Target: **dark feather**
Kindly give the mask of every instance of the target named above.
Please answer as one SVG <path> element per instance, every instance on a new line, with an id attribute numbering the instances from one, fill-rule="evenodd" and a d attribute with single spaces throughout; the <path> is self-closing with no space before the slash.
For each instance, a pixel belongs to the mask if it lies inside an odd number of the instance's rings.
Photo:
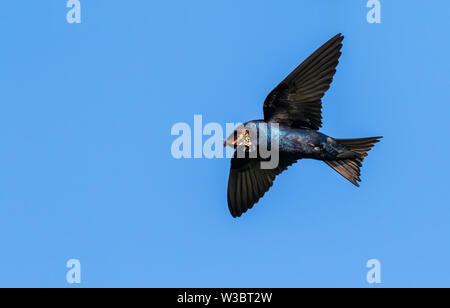
<path id="1" fill-rule="evenodd" d="M 336 70 L 341 52 L 343 36 L 339 33 L 317 50 L 284 79 L 267 97 L 264 103 L 264 120 L 267 122 L 275 122 L 293 127 L 305 127 L 317 130 L 322 126 L 322 117 L 321 113 L 322 105 L 321 99 L 329 88 Z"/>
<path id="2" fill-rule="evenodd" d="M 269 189 L 273 184 L 275 177 L 281 173 L 298 160 L 299 159 L 286 155 L 280 155 L 278 167 L 273 169 L 261 169 L 261 159 L 255 158 L 237 158 L 236 151 L 235 154 L 231 161 L 231 164 L 228 187 L 228 203 L 230 212 L 233 217 L 239 217 L 254 205 Z"/>

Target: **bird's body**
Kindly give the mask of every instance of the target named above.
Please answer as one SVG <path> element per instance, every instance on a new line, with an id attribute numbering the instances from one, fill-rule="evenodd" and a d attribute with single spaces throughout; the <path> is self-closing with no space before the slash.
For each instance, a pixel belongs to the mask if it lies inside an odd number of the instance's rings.
<path id="1" fill-rule="evenodd" d="M 319 160 L 331 160 L 337 158 L 338 154 L 346 150 L 341 147 L 330 137 L 317 131 L 306 129 L 299 129 L 295 128 L 291 129 L 284 127 L 280 127 L 280 135 L 279 142 L 280 152 L 291 153 L 299 158 L 307 158 Z"/>
<path id="2" fill-rule="evenodd" d="M 329 160 L 336 159 L 339 154 L 345 152 L 344 148 L 338 144 L 330 137 L 315 130 L 298 128 L 289 128 L 291 127 L 281 125 L 279 128 L 279 134 L 277 142 L 279 143 L 279 151 L 282 153 L 288 153 L 294 155 L 300 159 L 303 158 L 307 158 L 319 160 Z"/>
<path id="3" fill-rule="evenodd" d="M 294 128 L 283 125 L 278 126 L 276 134 L 270 132 L 272 131 L 269 124 L 263 120 L 254 120 L 244 124 L 244 126 L 248 126 L 250 124 L 255 124 L 259 135 L 262 135 L 267 140 L 269 149 L 274 140 L 278 145 L 280 154 L 290 155 L 299 159 L 306 158 L 320 160 L 330 160 L 337 159 L 339 155 L 342 155 L 348 152 L 345 147 L 339 144 L 332 138 L 318 131 L 306 128 Z"/>
<path id="4" fill-rule="evenodd" d="M 228 203 L 230 211 L 233 217 L 238 217 L 254 205 L 272 185 L 274 178 L 300 159 L 314 159 L 323 161 L 353 184 L 359 187 L 360 175 L 360 168 L 367 153 L 381 137 L 375 137 L 351 139 L 339 139 L 328 136 L 318 131 L 322 124 L 322 118 L 321 113 L 322 103 L 321 99 L 331 84 L 341 52 L 343 36 L 338 34 L 320 48 L 301 64 L 278 85 L 267 97 L 264 103 L 264 119 L 250 121 L 236 128 L 234 132 L 226 139 L 224 145 L 232 146 L 237 150 L 232 159 L 228 187 Z M 262 148 L 273 149 L 275 144 L 279 160 L 277 165 L 270 169 L 262 167 L 261 163 L 267 161 L 268 157 L 261 154 Z M 263 145 L 260 140 L 265 140 Z"/>

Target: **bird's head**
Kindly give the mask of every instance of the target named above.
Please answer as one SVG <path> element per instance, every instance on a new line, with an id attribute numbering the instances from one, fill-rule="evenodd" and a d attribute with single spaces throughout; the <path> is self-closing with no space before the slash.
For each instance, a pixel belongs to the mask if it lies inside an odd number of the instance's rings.
<path id="1" fill-rule="evenodd" d="M 256 124 L 252 122 L 249 122 L 244 124 L 240 125 L 236 128 L 234 130 L 227 138 L 224 142 L 224 146 L 228 146 L 232 147 L 236 149 L 243 147 L 250 149 L 257 145 L 257 138 L 258 129 Z"/>

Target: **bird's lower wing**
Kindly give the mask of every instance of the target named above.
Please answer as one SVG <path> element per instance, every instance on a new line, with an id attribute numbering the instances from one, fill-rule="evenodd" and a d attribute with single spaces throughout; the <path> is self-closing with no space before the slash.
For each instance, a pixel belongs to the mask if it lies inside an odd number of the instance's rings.
<path id="1" fill-rule="evenodd" d="M 277 167 L 273 169 L 261 169 L 261 164 L 262 160 L 257 158 L 236 158 L 236 152 L 231 161 L 231 165 L 228 186 L 228 191 L 227 196 L 229 209 L 233 217 L 239 217 L 249 209 L 269 190 L 277 176 L 298 160 L 297 158 L 292 157 L 285 155 L 280 155 L 279 159 L 279 163 Z"/>

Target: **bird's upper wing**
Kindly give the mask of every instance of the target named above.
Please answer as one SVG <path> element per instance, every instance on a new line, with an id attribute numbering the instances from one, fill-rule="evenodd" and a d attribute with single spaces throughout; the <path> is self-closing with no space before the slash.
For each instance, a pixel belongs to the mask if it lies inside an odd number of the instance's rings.
<path id="1" fill-rule="evenodd" d="M 267 97 L 263 106 L 265 122 L 275 122 L 287 125 L 293 127 L 306 127 L 317 130 L 322 126 L 322 117 L 321 113 L 322 105 L 321 99 L 329 88 L 334 76 L 341 52 L 343 36 L 339 33 L 317 50 L 284 79 Z"/>
<path id="2" fill-rule="evenodd" d="M 290 156 L 280 154 L 278 167 L 273 169 L 261 169 L 261 159 L 253 158 L 237 158 L 237 153 L 236 151 L 231 161 L 231 165 L 229 177 L 227 198 L 230 212 L 233 217 L 239 217 L 254 205 L 269 189 L 272 185 L 275 177 L 284 171 L 291 165 L 295 163 L 298 159 Z"/>

